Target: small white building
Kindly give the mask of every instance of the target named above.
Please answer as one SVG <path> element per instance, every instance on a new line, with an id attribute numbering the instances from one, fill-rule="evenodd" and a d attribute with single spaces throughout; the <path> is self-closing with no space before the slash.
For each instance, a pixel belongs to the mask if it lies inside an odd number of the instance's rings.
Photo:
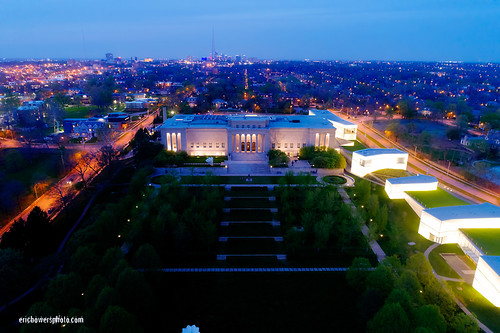
<path id="1" fill-rule="evenodd" d="M 341 118 L 333 113 L 327 110 L 310 110 L 308 115 L 316 115 L 326 119 L 331 122 L 336 129 L 336 138 L 346 140 L 352 140 L 350 141 L 356 140 L 357 130 L 357 125 Z"/>
<path id="2" fill-rule="evenodd" d="M 369 148 L 371 149 L 365 149 L 353 152 L 351 166 L 351 173 L 363 178 L 367 174 L 382 169 L 396 169 L 407 170 L 408 155 L 409 154 L 397 149 L 380 149 L 382 148 L 375 149 Z"/>
<path id="3" fill-rule="evenodd" d="M 491 302 L 495 307 L 500 307 L 500 256 L 481 256 L 479 259 L 472 286 L 481 294 Z"/>
<path id="4" fill-rule="evenodd" d="M 500 228 L 500 207 L 494 205 L 490 203 L 483 203 L 481 204 L 432 208 L 424 210 L 422 213 L 418 232 L 424 237 L 434 242 L 442 244 L 455 243 L 459 243 L 459 229 L 474 228 Z"/>
<path id="5" fill-rule="evenodd" d="M 438 181 L 436 177 L 425 175 L 416 175 L 418 176 L 401 177 L 397 178 L 387 179 L 385 185 L 385 190 L 388 195 L 389 199 L 404 199 L 406 195 L 405 192 L 408 191 L 431 191 L 436 190 L 438 185 Z"/>

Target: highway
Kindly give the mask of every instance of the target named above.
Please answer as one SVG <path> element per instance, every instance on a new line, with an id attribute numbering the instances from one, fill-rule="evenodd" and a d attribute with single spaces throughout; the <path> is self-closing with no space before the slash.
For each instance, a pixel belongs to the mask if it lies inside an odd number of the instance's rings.
<path id="1" fill-rule="evenodd" d="M 478 203 L 489 202 L 499 206 L 500 202 L 500 194 L 465 179 L 461 176 L 434 162 L 417 157 L 414 151 L 410 150 L 403 146 L 386 138 L 384 134 L 370 126 L 371 118 L 366 118 L 352 119 L 338 112 L 332 112 L 342 118 L 358 125 L 357 137 L 359 141 L 369 148 L 396 148 L 409 153 L 408 166 L 408 171 L 419 174 L 426 174 L 431 175 L 437 178 L 442 186 L 448 190 L 456 193 L 472 202 Z"/>
<path id="2" fill-rule="evenodd" d="M 58 191 L 69 197 L 70 199 L 77 194 L 72 185 L 80 180 L 80 176 L 74 168 L 66 176 L 61 179 L 30 205 L 8 223 L 0 229 L 0 238 L 5 232 L 9 230 L 13 223 L 21 218 L 26 219 L 31 211 L 35 206 L 39 206 L 43 211 L 53 210 L 51 217 L 54 218 L 59 212 L 59 200 Z M 120 135 L 113 143 L 113 147 L 118 151 L 125 147 L 133 138 L 138 128 L 147 128 L 152 125 L 155 116 L 154 112 L 138 121 Z M 86 145 L 85 150 L 82 147 L 82 151 L 89 151 L 98 149 L 102 146 L 96 145 Z M 85 174 L 87 177 L 87 181 L 89 181 L 97 175 L 89 168 Z M 10 147 L 15 147 L 15 144 L 9 140 L 8 145 Z M 6 141 L 2 140 L 2 144 L 2 148 L 8 146 L 3 144 Z M 100 172 L 95 163 L 93 168 Z"/>

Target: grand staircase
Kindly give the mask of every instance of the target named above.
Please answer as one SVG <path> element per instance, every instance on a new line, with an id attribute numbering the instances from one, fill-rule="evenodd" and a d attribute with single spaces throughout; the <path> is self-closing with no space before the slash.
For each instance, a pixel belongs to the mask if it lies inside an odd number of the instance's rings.
<path id="1" fill-rule="evenodd" d="M 286 260 L 286 255 L 283 248 L 283 239 L 281 232 L 280 223 L 277 219 L 277 211 L 275 198 L 267 187 L 237 187 L 233 186 L 230 190 L 226 191 L 225 200 L 224 216 L 221 225 L 219 238 L 220 250 L 217 259 L 227 261 L 231 264 L 261 264 L 274 263 L 278 260 Z"/>

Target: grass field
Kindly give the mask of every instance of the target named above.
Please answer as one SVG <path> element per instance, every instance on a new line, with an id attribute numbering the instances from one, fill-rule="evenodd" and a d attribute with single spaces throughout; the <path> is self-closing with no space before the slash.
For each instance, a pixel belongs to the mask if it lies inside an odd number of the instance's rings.
<path id="1" fill-rule="evenodd" d="M 90 116 L 90 111 L 96 107 L 92 106 L 69 106 L 65 108 L 66 115 L 65 118 L 89 118 Z"/>
<path id="2" fill-rule="evenodd" d="M 470 204 L 454 196 L 448 192 L 440 188 L 436 189 L 438 190 L 432 191 L 412 191 L 406 192 L 426 208 L 444 207 L 451 206 L 467 205 Z"/>
<path id="3" fill-rule="evenodd" d="M 286 178 L 283 176 L 251 176 L 251 181 L 247 181 L 248 177 L 242 176 L 212 176 L 212 182 L 216 184 L 259 184 L 257 185 L 266 184 L 278 184 Z M 182 183 L 197 184 L 204 184 L 206 180 L 205 176 L 182 176 Z M 302 176 L 293 176 L 292 180 L 292 184 L 303 184 L 306 180 L 311 180 L 313 184 L 319 184 L 316 179 L 309 176 Z M 160 184 L 165 176 L 157 176 L 152 179 L 152 182 L 156 184 Z"/>
<path id="4" fill-rule="evenodd" d="M 476 317 L 493 331 L 496 332 L 500 332 L 500 309 L 496 307 L 471 286 L 465 283 L 462 283 L 449 281 L 447 282 L 452 291 L 456 296 Z"/>
<path id="5" fill-rule="evenodd" d="M 328 183 L 330 184 L 339 185 L 344 184 L 347 182 L 346 178 L 339 176 L 334 175 L 332 176 L 327 176 L 323 177 L 323 181 Z"/>
<path id="6" fill-rule="evenodd" d="M 345 149 L 351 152 L 357 151 L 359 150 L 366 149 L 367 147 L 358 141 L 354 141 L 354 145 L 352 146 L 341 146 Z"/>
<path id="7" fill-rule="evenodd" d="M 442 244 L 433 250 L 429 255 L 429 260 L 433 268 L 437 274 L 443 276 L 453 278 L 460 278 L 459 274 L 454 271 L 440 255 L 442 253 L 453 253 L 464 256 L 463 252 L 457 244 Z"/>
<path id="8" fill-rule="evenodd" d="M 487 255 L 491 255 L 500 256 L 500 229 L 461 229 L 473 242 L 477 246 Z"/>

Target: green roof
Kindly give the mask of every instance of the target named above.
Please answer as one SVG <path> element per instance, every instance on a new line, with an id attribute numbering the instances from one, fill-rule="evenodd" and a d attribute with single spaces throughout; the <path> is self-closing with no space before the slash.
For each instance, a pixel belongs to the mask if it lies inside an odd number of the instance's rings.
<path id="1" fill-rule="evenodd" d="M 483 229 L 460 229 L 485 255 L 489 255 L 500 256 L 500 229 L 490 229 L 487 228 Z"/>
<path id="2" fill-rule="evenodd" d="M 462 200 L 456 197 L 450 193 L 440 188 L 436 190 L 430 191 L 409 191 L 405 193 L 407 193 L 426 208 L 430 208 L 443 207 L 453 206 L 468 205 L 469 203 Z"/>

